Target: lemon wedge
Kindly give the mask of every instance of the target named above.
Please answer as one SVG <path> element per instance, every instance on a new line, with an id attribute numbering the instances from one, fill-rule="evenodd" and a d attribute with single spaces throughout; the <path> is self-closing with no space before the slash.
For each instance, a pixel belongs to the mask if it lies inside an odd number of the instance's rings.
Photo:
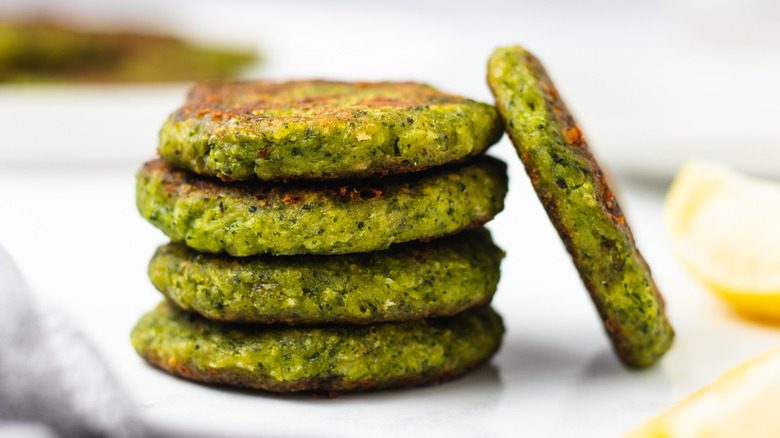
<path id="1" fill-rule="evenodd" d="M 666 226 L 674 251 L 693 275 L 732 304 L 739 313 L 750 317 L 780 321 L 780 185 L 772 182 L 750 178 L 718 165 L 694 161 L 688 163 L 680 170 L 667 193 L 664 210 Z"/>
<path id="2" fill-rule="evenodd" d="M 780 349 L 776 349 L 746 362 L 724 374 L 714 382 L 695 393 L 666 412 L 625 436 L 624 438 L 751 438 L 777 437 L 780 432 L 780 416 L 776 414 L 780 403 Z"/>

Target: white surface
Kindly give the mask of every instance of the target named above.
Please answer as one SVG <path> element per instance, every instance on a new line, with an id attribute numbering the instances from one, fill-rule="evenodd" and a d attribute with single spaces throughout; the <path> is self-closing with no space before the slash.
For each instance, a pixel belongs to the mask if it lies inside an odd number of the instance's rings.
<path id="1" fill-rule="evenodd" d="M 436 387 L 340 396 L 334 399 L 256 394 L 205 387 L 171 377 L 146 365 L 130 348 L 129 333 L 136 320 L 161 298 L 146 278 L 146 265 L 156 245 L 166 242 L 164 236 L 139 217 L 134 206 L 134 171 L 154 153 L 158 127 L 183 96 L 184 86 L 0 88 L 0 242 L 16 259 L 42 301 L 61 308 L 81 325 L 136 401 L 140 414 L 158 424 L 217 434 L 338 437 L 394 436 L 486 436 L 613 437 L 660 411 L 744 359 L 780 343 L 780 329 L 739 320 L 680 270 L 668 251 L 661 228 L 661 189 L 622 185 L 622 203 L 643 253 L 653 268 L 678 334 L 675 346 L 656 368 L 639 372 L 627 371 L 616 361 L 589 298 L 506 139 L 491 151 L 509 162 L 511 186 L 506 209 L 490 226 L 499 245 L 508 252 L 494 306 L 504 316 L 507 330 L 503 348 L 491 365 L 457 381 Z M 185 14 L 180 2 L 150 1 L 155 21 L 206 39 L 242 36 L 258 43 L 268 61 L 251 76 L 419 80 L 485 101 L 492 100 L 484 82 L 486 58 L 497 45 L 521 43 L 534 50 L 546 64 L 595 149 L 620 174 L 632 172 L 660 179 L 668 178 L 688 155 L 696 154 L 722 161 L 732 161 L 755 173 L 777 175 L 780 98 L 777 39 L 757 43 L 730 40 L 728 32 L 745 28 L 745 18 L 733 17 L 736 27 L 716 27 L 729 45 L 709 37 L 713 23 L 689 1 L 628 7 L 625 2 L 557 2 L 526 4 L 490 1 L 437 5 L 408 0 L 362 9 L 363 2 L 341 1 L 336 8 L 311 1 L 286 6 L 245 2 L 187 2 Z M 71 2 L 85 10 L 92 1 Z"/>
<path id="2" fill-rule="evenodd" d="M 634 186 L 622 186 L 623 206 L 668 303 L 670 316 L 679 334 L 675 346 L 656 368 L 639 372 L 626 371 L 614 357 L 590 301 L 506 139 L 492 151 L 510 162 L 511 187 L 506 209 L 490 226 L 500 246 L 507 250 L 502 279 L 494 303 L 508 327 L 502 350 L 490 365 L 456 382 L 427 388 L 339 396 L 335 399 L 257 394 L 207 387 L 176 379 L 146 365 L 131 349 L 128 334 L 138 317 L 161 299 L 146 277 L 146 264 L 155 246 L 165 242 L 163 235 L 140 218 L 134 208 L 134 172 L 138 166 L 123 166 L 101 170 L 0 169 L 0 196 L 4 206 L 0 221 L 0 242 L 16 259 L 42 300 L 70 314 L 90 337 L 135 400 L 142 416 L 167 427 L 184 427 L 202 432 L 276 436 L 360 437 L 371 436 L 503 436 L 596 437 L 615 436 L 666 407 L 748 357 L 780 343 L 780 330 L 739 320 L 684 274 L 669 254 L 661 229 L 661 192 Z"/>

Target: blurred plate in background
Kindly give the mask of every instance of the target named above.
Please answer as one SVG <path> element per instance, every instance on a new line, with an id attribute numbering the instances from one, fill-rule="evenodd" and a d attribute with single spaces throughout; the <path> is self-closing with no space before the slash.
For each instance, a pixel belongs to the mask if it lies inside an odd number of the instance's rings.
<path id="1" fill-rule="evenodd" d="M 280 79 L 310 77 L 342 79 L 424 80 L 444 90 L 492 102 L 484 80 L 486 58 L 495 46 L 520 43 L 533 51 L 544 61 L 597 155 L 616 172 L 667 181 L 687 158 L 697 156 L 731 164 L 750 173 L 777 178 L 780 159 L 780 132 L 774 127 L 780 110 L 780 38 L 769 38 L 780 30 L 780 12 L 765 1 L 705 3 L 689 0 L 656 4 L 628 5 L 610 1 L 588 2 L 559 1 L 544 5 L 497 1 L 441 6 L 404 0 L 380 6 L 347 0 L 325 4 L 307 1 L 283 4 L 257 2 L 162 2 L 114 5 L 118 14 L 161 26 L 160 11 L 177 11 L 164 22 L 167 31 L 202 41 L 237 41 L 259 47 L 265 62 L 246 76 Z M 107 161 L 137 161 L 154 153 L 157 130 L 164 118 L 181 103 L 186 86 L 1 87 L 0 112 L 6 142 L 0 151 L 0 162 L 34 164 L 80 164 Z M 112 3 L 83 0 L 68 10 L 69 15 L 94 17 L 96 10 L 110 15 Z M 13 0 L 17 10 L 30 3 Z"/>

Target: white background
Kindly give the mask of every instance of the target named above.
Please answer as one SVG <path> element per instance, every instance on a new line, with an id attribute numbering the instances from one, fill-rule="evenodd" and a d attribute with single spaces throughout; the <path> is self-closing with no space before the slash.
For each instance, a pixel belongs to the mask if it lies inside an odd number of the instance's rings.
<path id="1" fill-rule="evenodd" d="M 86 332 L 134 399 L 141 415 L 156 424 L 206 433 L 257 436 L 526 436 L 614 437 L 642 422 L 748 357 L 780 343 L 779 328 L 742 321 L 684 273 L 668 250 L 662 226 L 662 197 L 669 178 L 688 156 L 701 156 L 733 164 L 756 175 L 779 176 L 780 140 L 776 124 L 780 111 L 780 40 L 777 8 L 769 1 L 590 2 L 560 1 L 531 4 L 495 1 L 431 3 L 404 1 L 372 5 L 367 2 L 188 2 L 142 1 L 131 4 L 82 1 L 63 4 L 17 0 L 3 4 L 17 12 L 53 5 L 79 19 L 109 27 L 122 19 L 211 41 L 257 46 L 266 61 L 246 73 L 246 77 L 418 80 L 484 101 L 493 101 L 484 82 L 486 59 L 495 46 L 520 43 L 534 51 L 546 65 L 596 153 L 616 175 L 621 203 L 668 304 L 669 314 L 678 334 L 675 346 L 656 368 L 638 372 L 625 370 L 616 360 L 585 291 L 506 138 L 490 151 L 509 163 L 510 189 L 505 211 L 490 225 L 497 243 L 508 252 L 494 304 L 508 326 L 503 348 L 491 365 L 457 381 L 435 387 L 340 396 L 335 399 L 260 394 L 220 389 L 184 382 L 150 368 L 131 349 L 128 334 L 138 317 L 161 299 L 146 277 L 146 262 L 165 237 L 136 214 L 133 173 L 155 152 L 157 130 L 169 112 L 181 103 L 187 85 L 0 87 L 0 243 L 14 256 L 42 302 L 62 309 Z"/>

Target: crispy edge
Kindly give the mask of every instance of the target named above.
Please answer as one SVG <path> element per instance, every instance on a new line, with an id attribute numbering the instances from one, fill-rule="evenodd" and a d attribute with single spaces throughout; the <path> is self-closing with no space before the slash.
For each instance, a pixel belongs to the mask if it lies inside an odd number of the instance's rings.
<path id="1" fill-rule="evenodd" d="M 513 48 L 521 53 L 528 67 L 537 73 L 537 80 L 548 101 L 556 122 L 561 126 L 563 135 L 572 152 L 585 161 L 594 176 L 593 180 L 598 191 L 596 195 L 600 207 L 607 215 L 614 227 L 620 230 L 630 244 L 638 262 L 644 271 L 654 298 L 657 302 L 660 310 L 660 318 L 667 321 L 664 310 L 665 302 L 652 277 L 649 265 L 636 247 L 635 240 L 616 198 L 608 185 L 604 174 L 590 150 L 578 126 L 566 106 L 541 62 L 532 54 L 519 46 Z M 538 170 L 534 166 L 531 157 L 518 146 L 519 140 L 515 136 L 513 129 L 507 129 L 509 137 L 521 159 L 537 194 L 553 225 L 557 231 L 578 271 L 580 277 L 587 289 L 620 358 L 627 365 L 633 367 L 641 367 L 649 365 L 639 363 L 638 358 L 634 357 L 631 340 L 621 331 L 619 322 L 608 314 L 606 304 L 599 299 L 596 285 L 586 273 L 584 264 L 576 255 L 576 250 L 571 236 L 563 223 L 556 207 L 553 193 L 544 190 Z M 498 100 L 497 92 L 492 83 L 488 81 L 491 90 Z M 502 105 L 496 105 L 502 117 L 506 119 Z M 663 356 L 664 350 L 657 355 L 653 361 Z M 669 327 L 673 337 L 673 332 L 670 325 Z"/>
<path id="2" fill-rule="evenodd" d="M 404 183 L 414 185 L 420 180 L 450 172 L 457 173 L 461 166 L 468 166 L 465 162 L 451 163 L 421 172 L 415 172 L 410 175 L 391 175 L 380 178 L 366 178 L 351 180 L 339 180 L 326 182 L 310 181 L 288 182 L 284 180 L 274 183 L 266 181 L 233 181 L 219 180 L 180 169 L 160 158 L 146 162 L 138 174 L 159 174 L 160 179 L 165 182 L 166 190 L 180 197 L 198 191 L 204 195 L 214 197 L 228 193 L 232 196 L 267 200 L 271 202 L 278 200 L 287 205 L 304 205 L 309 195 L 315 193 L 323 197 L 327 197 L 344 202 L 357 199 L 365 199 L 380 200 L 383 195 L 383 187 Z M 506 163 L 486 155 L 480 155 L 477 159 L 489 161 L 501 166 L 503 171 L 493 176 L 506 179 Z M 469 229 L 480 225 L 469 225 Z"/>
<path id="3" fill-rule="evenodd" d="M 142 356 L 148 363 L 173 375 L 197 382 L 208 384 L 224 385 L 247 389 L 262 390 L 279 393 L 302 392 L 325 393 L 334 396 L 341 392 L 354 392 L 372 390 L 423 386 L 441 383 L 458 378 L 487 363 L 496 353 L 501 345 L 500 340 L 495 347 L 481 360 L 469 366 L 458 369 L 426 373 L 410 376 L 397 377 L 389 379 L 365 379 L 353 382 L 349 382 L 336 378 L 306 378 L 293 382 L 284 382 L 267 379 L 254 379 L 217 369 L 210 369 L 204 372 L 200 372 L 187 361 L 180 362 L 172 357 L 167 358 L 162 355 L 155 354 L 151 348 L 146 350 Z"/>
<path id="4" fill-rule="evenodd" d="M 452 161 L 437 160 L 435 164 L 415 166 L 396 166 L 391 163 L 378 164 L 365 171 L 347 171 L 335 173 L 326 172 L 318 173 L 311 172 L 303 175 L 267 178 L 262 179 L 253 177 L 241 179 L 237 179 L 220 172 L 213 172 L 209 169 L 190 169 L 186 168 L 182 170 L 204 177 L 215 177 L 223 182 L 232 183 L 272 183 L 293 184 L 297 183 L 310 184 L 319 182 L 331 184 L 344 180 L 359 180 L 382 179 L 386 177 L 403 176 L 412 176 L 420 172 L 424 172 L 442 166 L 456 166 L 464 164 L 478 156 L 485 155 L 486 148 L 476 154 L 465 156 Z M 166 157 L 159 159 L 163 161 L 169 159 Z"/>
<path id="5" fill-rule="evenodd" d="M 343 120 L 370 108 L 394 108 L 399 110 L 420 106 L 442 104 L 457 104 L 471 101 L 461 96 L 446 94 L 426 84 L 411 82 L 345 82 L 321 80 L 281 81 L 215 81 L 198 83 L 189 90 L 185 104 L 173 113 L 173 120 L 200 119 L 209 114 L 213 122 L 225 122 L 237 117 L 260 119 L 268 116 L 263 115 L 263 110 L 294 109 L 310 112 L 308 116 L 321 120 Z M 343 96 L 360 92 L 364 90 L 375 90 L 397 94 L 400 98 L 391 98 L 380 96 L 367 97 L 357 105 L 346 107 L 343 103 Z M 311 87 L 332 88 L 333 92 L 320 95 L 313 95 L 285 100 L 278 98 L 281 94 L 293 90 L 301 90 Z M 248 100 L 240 105 L 235 102 L 240 96 L 257 96 L 255 100 Z M 335 91 L 341 88 L 351 89 L 346 93 Z M 282 119 L 290 117 L 278 116 Z"/>
<path id="6" fill-rule="evenodd" d="M 492 301 L 495 291 L 487 296 L 456 307 L 440 311 L 433 311 L 422 309 L 412 313 L 391 317 L 377 317 L 372 319 L 358 318 L 341 318 L 337 319 L 329 318 L 311 318 L 303 320 L 272 315 L 262 318 L 216 318 L 191 305 L 182 305 L 179 300 L 167 292 L 157 289 L 167 298 L 183 309 L 197 314 L 209 320 L 221 322 L 236 323 L 266 324 L 268 325 L 281 323 L 293 326 L 298 326 L 328 324 L 344 324 L 363 325 L 390 322 L 402 322 L 423 319 L 455 316 L 463 311 L 487 305 Z"/>

